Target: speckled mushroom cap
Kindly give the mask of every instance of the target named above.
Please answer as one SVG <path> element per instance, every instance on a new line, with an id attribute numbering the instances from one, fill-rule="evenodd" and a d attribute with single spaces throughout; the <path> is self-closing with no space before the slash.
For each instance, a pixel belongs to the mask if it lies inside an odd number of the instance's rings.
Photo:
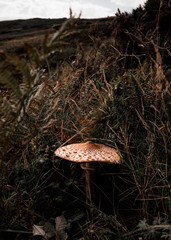
<path id="1" fill-rule="evenodd" d="M 102 144 L 97 143 L 93 143 L 89 141 L 84 143 L 79 143 L 67 145 L 62 147 L 60 147 L 55 151 L 55 155 L 64 159 L 75 162 L 81 162 L 79 163 L 86 162 L 102 162 L 114 164 L 114 163 L 117 164 L 121 163 L 121 161 L 120 157 L 115 149 Z"/>

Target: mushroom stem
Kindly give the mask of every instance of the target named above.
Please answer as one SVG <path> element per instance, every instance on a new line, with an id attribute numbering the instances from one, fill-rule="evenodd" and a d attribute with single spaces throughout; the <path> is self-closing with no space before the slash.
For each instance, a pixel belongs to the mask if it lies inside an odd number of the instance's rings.
<path id="1" fill-rule="evenodd" d="M 86 197 L 86 202 L 89 206 L 91 202 L 91 171 L 94 171 L 95 169 L 96 168 L 92 167 L 90 162 L 85 162 L 87 163 L 82 163 L 81 166 L 82 169 L 85 170 L 85 181 Z"/>
<path id="2" fill-rule="evenodd" d="M 89 169 L 90 167 L 90 163 L 86 162 L 88 163 L 85 163 L 85 168 L 86 166 L 85 173 L 86 188 L 86 203 L 89 205 L 91 201 L 91 173 Z"/>
<path id="3" fill-rule="evenodd" d="M 92 219 L 93 215 L 93 209 L 91 195 L 91 172 L 95 170 L 95 168 L 91 166 L 91 162 L 85 162 L 87 163 L 82 163 L 81 166 L 82 169 L 85 170 L 85 186 L 86 200 L 86 204 L 88 208 L 89 206 L 89 210 L 87 210 L 87 217 L 89 220 Z"/>
<path id="4" fill-rule="evenodd" d="M 93 211 L 91 197 L 91 178 L 90 163 L 88 162 L 86 163 L 85 164 L 85 180 L 86 184 L 85 182 L 86 186 L 86 205 L 89 207 L 91 208 L 87 210 L 87 218 L 90 220 L 91 219 L 93 215 Z"/>

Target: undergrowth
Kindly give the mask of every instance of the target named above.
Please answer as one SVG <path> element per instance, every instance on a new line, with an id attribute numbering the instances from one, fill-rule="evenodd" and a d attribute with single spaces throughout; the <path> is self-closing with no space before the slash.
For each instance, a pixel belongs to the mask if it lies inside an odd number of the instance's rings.
<path id="1" fill-rule="evenodd" d="M 140 23 L 148 12 L 150 1 L 144 7 L 133 11 L 132 15 L 118 12 L 111 26 L 105 31 L 109 33 L 113 25 L 117 23 L 128 27 L 127 32 L 123 32 L 117 28 L 112 30 L 113 35 L 103 41 L 91 35 L 93 46 L 84 48 L 78 41 L 71 58 L 63 61 L 59 64 L 54 64 L 55 58 L 60 53 L 69 51 L 69 44 L 66 40 L 70 35 L 70 29 L 80 21 L 72 17 L 63 24 L 58 32 L 51 36 L 47 34 L 39 48 L 26 45 L 24 55 L 10 54 L 1 51 L 2 61 L 0 75 L 0 116 L 1 167 L 0 186 L 0 239 L 8 239 L 110 239 L 170 239 L 170 218 L 171 214 L 170 181 L 171 171 L 170 167 L 171 143 L 170 116 L 171 111 L 170 104 L 170 70 L 169 59 L 170 53 L 169 38 L 164 42 L 160 34 L 158 21 L 154 31 L 145 30 Z M 96 164 L 96 171 L 92 177 L 93 192 L 92 196 L 93 212 L 92 219 L 87 219 L 85 197 L 84 173 L 78 164 L 71 163 L 53 156 L 56 148 L 64 144 L 83 141 L 88 139 L 117 148 L 121 153 L 123 163 L 119 166 L 110 166 L 103 164 Z M 128 28 L 133 25 L 138 12 L 141 20 L 135 24 L 140 27 L 136 33 Z M 125 33 L 130 44 L 121 41 L 119 44 L 114 42 L 113 36 L 119 38 Z M 162 6 L 160 1 L 157 14 L 161 14 Z M 96 27 L 92 26 L 91 34 Z"/>

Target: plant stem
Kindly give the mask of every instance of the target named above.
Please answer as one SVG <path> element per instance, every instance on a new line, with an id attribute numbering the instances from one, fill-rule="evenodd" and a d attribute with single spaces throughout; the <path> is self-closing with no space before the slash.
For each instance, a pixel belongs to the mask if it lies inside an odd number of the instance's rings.
<path id="1" fill-rule="evenodd" d="M 90 209 L 90 211 L 88 208 L 87 213 L 87 217 L 89 221 L 90 220 L 92 216 L 93 211 L 91 197 L 91 174 L 90 167 L 90 163 L 86 162 L 88 163 L 85 163 L 85 174 L 86 190 L 86 203 L 87 207 L 91 208 Z"/>

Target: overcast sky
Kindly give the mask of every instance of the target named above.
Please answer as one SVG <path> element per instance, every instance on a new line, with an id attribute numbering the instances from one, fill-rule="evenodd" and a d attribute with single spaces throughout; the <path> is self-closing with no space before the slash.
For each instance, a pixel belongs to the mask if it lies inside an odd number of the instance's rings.
<path id="1" fill-rule="evenodd" d="M 56 18 L 69 17 L 69 8 L 71 7 L 74 14 L 78 16 L 81 10 L 82 13 L 81 18 L 98 18 L 103 17 L 114 16 L 118 8 L 122 11 L 132 12 L 132 9 L 144 4 L 145 0 L 60 0 L 4 0 L 0 0 L 0 21 L 4 20 L 25 19 L 38 17 L 41 18 Z"/>

